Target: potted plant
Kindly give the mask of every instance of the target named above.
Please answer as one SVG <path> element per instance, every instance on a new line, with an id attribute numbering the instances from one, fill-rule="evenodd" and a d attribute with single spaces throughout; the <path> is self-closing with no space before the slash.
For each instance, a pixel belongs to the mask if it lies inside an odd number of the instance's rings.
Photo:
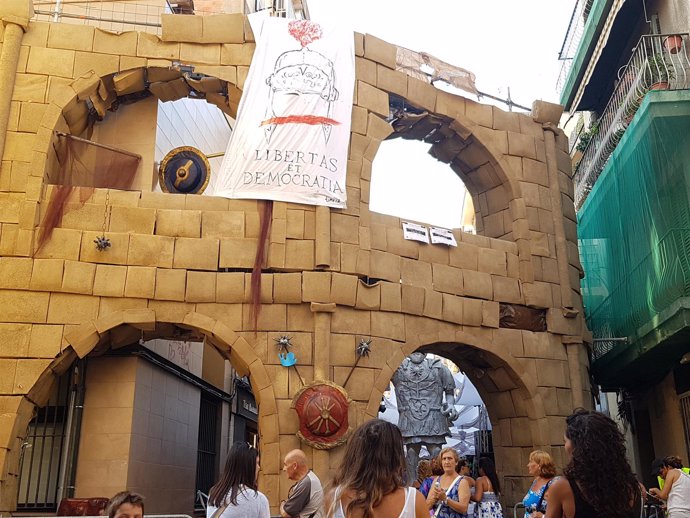
<path id="1" fill-rule="evenodd" d="M 592 139 L 599 133 L 599 122 L 595 121 L 590 125 L 588 129 L 582 132 L 579 137 L 579 140 L 576 146 L 576 150 L 584 153 Z"/>
<path id="2" fill-rule="evenodd" d="M 675 78 L 675 74 L 672 64 L 667 61 L 663 54 L 658 53 L 647 57 L 643 76 L 645 85 L 647 85 L 649 90 L 665 90 L 669 88 L 669 81 Z"/>
<path id="3" fill-rule="evenodd" d="M 675 34 L 677 35 L 670 35 L 663 39 L 663 44 L 666 50 L 671 54 L 677 54 L 681 49 L 683 45 L 683 40 L 681 35 Z"/>

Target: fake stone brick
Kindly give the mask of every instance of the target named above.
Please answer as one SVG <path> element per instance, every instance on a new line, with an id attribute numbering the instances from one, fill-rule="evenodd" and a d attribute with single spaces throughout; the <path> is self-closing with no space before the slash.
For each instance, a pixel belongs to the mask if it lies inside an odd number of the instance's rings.
<path id="1" fill-rule="evenodd" d="M 125 284 L 127 276 L 127 266 L 97 265 L 93 285 L 93 295 L 109 297 L 122 297 L 124 293 Z"/>
<path id="2" fill-rule="evenodd" d="M 483 309 L 481 300 L 466 298 L 462 298 L 463 308 L 463 325 L 474 326 L 481 326 L 482 324 Z"/>
<path id="3" fill-rule="evenodd" d="M 260 302 L 263 304 L 269 304 L 273 302 L 273 274 L 261 274 L 260 291 Z M 251 292 L 252 286 L 250 273 L 245 273 L 244 290 L 245 288 L 243 300 L 245 302 L 251 302 L 252 296 Z"/>
<path id="4" fill-rule="evenodd" d="M 285 269 L 306 270 L 310 270 L 314 269 L 314 240 L 295 240 L 287 239 L 285 245 Z"/>
<path id="5" fill-rule="evenodd" d="M 493 289 L 493 299 L 497 301 L 511 303 L 520 304 L 524 302 L 522 295 L 521 286 L 519 280 L 507 277 L 492 275 Z"/>
<path id="6" fill-rule="evenodd" d="M 413 104 L 429 111 L 433 111 L 436 105 L 437 91 L 435 87 L 427 82 L 416 79 L 408 75 L 407 80 L 407 100 Z"/>
<path id="7" fill-rule="evenodd" d="M 189 302 L 215 302 L 216 294 L 216 272 L 202 272 L 190 271 L 188 274 L 185 299 Z"/>
<path id="8" fill-rule="evenodd" d="M 463 291 L 466 296 L 491 300 L 493 296 L 493 287 L 491 275 L 486 273 L 463 269 Z"/>
<path id="9" fill-rule="evenodd" d="M 40 123 L 46 111 L 47 105 L 36 103 L 21 103 L 18 126 L 18 131 L 23 132 L 34 132 L 38 131 Z"/>
<path id="10" fill-rule="evenodd" d="M 42 74 L 69 78 L 73 78 L 73 73 L 75 54 L 75 50 L 67 50 L 35 47 L 30 48 L 27 66 L 27 73 Z"/>
<path id="11" fill-rule="evenodd" d="M 400 267 L 402 284 L 408 285 L 427 287 L 431 287 L 433 283 L 432 269 L 431 264 L 405 258 L 402 258 Z"/>
<path id="12" fill-rule="evenodd" d="M 29 288 L 31 278 L 32 274 L 33 260 L 28 258 L 0 257 L 0 287 L 11 289 L 25 289 Z"/>
<path id="13" fill-rule="evenodd" d="M 246 40 L 251 41 L 245 37 L 245 30 L 244 26 L 245 20 L 245 15 L 238 13 L 232 13 L 230 14 L 223 14 L 207 16 L 203 16 L 203 27 L 200 41 L 197 35 L 193 41 L 199 41 L 202 43 L 242 43 Z"/>
<path id="14" fill-rule="evenodd" d="M 77 260 L 79 259 L 82 236 L 82 231 L 59 228 L 55 228 L 51 237 L 40 250 L 36 251 L 35 258 L 60 259 L 66 259 Z"/>
<path id="15" fill-rule="evenodd" d="M 127 264 L 142 266 L 155 266 L 165 268 L 170 268 L 173 264 L 173 255 L 175 239 L 165 236 L 130 234 L 129 249 L 127 257 Z"/>
<path id="16" fill-rule="evenodd" d="M 445 321 L 459 324 L 463 324 L 463 298 L 444 293 L 442 296 L 442 316 Z"/>
<path id="17" fill-rule="evenodd" d="M 216 283 L 216 298 L 217 302 L 226 303 L 237 303 L 245 300 L 245 274 L 241 272 L 229 272 L 225 273 L 218 273 Z"/>
<path id="18" fill-rule="evenodd" d="M 145 33 L 139 33 L 137 49 L 136 55 L 142 57 L 175 60 L 180 59 L 180 43 L 165 43 L 156 35 Z"/>
<path id="19" fill-rule="evenodd" d="M 110 222 L 110 231 L 115 232 L 144 234 L 153 234 L 154 228 L 156 221 L 156 213 L 155 209 L 113 206 L 111 209 Z"/>
<path id="20" fill-rule="evenodd" d="M 155 233 L 159 235 L 175 237 L 199 238 L 201 231 L 201 212 L 189 210 L 175 210 L 157 209 L 156 214 Z M 212 236 L 203 236 L 207 238 Z"/>
<path id="21" fill-rule="evenodd" d="M 366 34 L 364 40 L 364 56 L 365 58 L 381 64 L 391 69 L 396 69 L 396 60 L 397 50 L 396 46 L 383 40 L 369 34 Z"/>
<path id="22" fill-rule="evenodd" d="M 48 84 L 48 77 L 44 75 L 37 75 L 18 73 L 15 78 L 15 86 L 12 95 L 12 101 L 44 103 Z"/>
<path id="23" fill-rule="evenodd" d="M 479 270 L 486 273 L 494 274 L 503 276 L 507 275 L 507 266 L 506 253 L 502 251 L 498 250 L 483 248 L 478 248 L 478 262 Z"/>
<path id="24" fill-rule="evenodd" d="M 93 45 L 93 51 L 97 53 L 132 56 L 136 55 L 137 41 L 138 32 L 127 32 L 119 34 L 110 32 L 96 28 L 94 32 Z"/>
<path id="25" fill-rule="evenodd" d="M 243 44 L 223 44 L 221 47 L 221 64 L 228 65 L 250 65 L 255 51 L 255 44 L 249 43 L 245 43 Z"/>
<path id="26" fill-rule="evenodd" d="M 312 272 L 306 271 L 302 273 L 302 301 L 307 302 L 331 302 L 331 297 L 330 291 L 331 285 L 331 273 L 327 272 Z"/>
<path id="27" fill-rule="evenodd" d="M 406 74 L 391 69 L 381 65 L 377 65 L 377 77 L 376 86 L 381 89 L 388 92 L 394 93 L 403 97 L 407 97 L 407 78 Z"/>
<path id="28" fill-rule="evenodd" d="M 389 101 L 387 93 L 372 86 L 367 83 L 358 80 L 357 85 L 357 104 L 362 107 L 366 108 L 373 112 L 381 115 L 385 117 L 389 116 Z"/>
<path id="29" fill-rule="evenodd" d="M 198 270 L 210 270 L 214 272 L 218 270 L 219 246 L 219 239 L 204 239 L 176 238 L 173 265 L 174 268 L 184 268 Z"/>
<path id="30" fill-rule="evenodd" d="M 357 288 L 357 298 L 355 306 L 359 309 L 372 310 L 378 310 L 380 307 L 380 283 L 373 285 L 367 285 L 361 280 L 359 280 Z"/>
<path id="31" fill-rule="evenodd" d="M 273 275 L 273 300 L 277 303 L 282 303 L 293 304 L 302 302 L 302 275 L 299 273 L 282 273 Z"/>
<path id="32" fill-rule="evenodd" d="M 191 42 L 198 41 L 199 35 L 202 34 L 202 16 L 181 16 L 173 14 L 161 14 L 161 20 L 162 32 L 161 39 L 166 42 Z"/>
<path id="33" fill-rule="evenodd" d="M 535 140 L 532 136 L 508 131 L 508 140 L 509 154 L 533 159 L 537 159 L 536 151 Z"/>
<path id="34" fill-rule="evenodd" d="M 412 241 L 404 240 L 402 228 L 394 228 L 388 227 L 386 230 L 387 251 L 393 254 L 412 259 L 418 259 L 419 253 L 419 244 Z"/>
<path id="35" fill-rule="evenodd" d="M 92 70 L 100 77 L 119 71 L 119 55 L 101 54 L 77 51 L 75 54 L 73 75 L 77 77 Z"/>
<path id="36" fill-rule="evenodd" d="M 185 301 L 186 285 L 186 271 L 182 270 L 168 269 L 159 268 L 156 273 L 155 298 L 159 300 L 181 301 Z"/>
<path id="37" fill-rule="evenodd" d="M 94 296 L 74 294 L 52 293 L 50 296 L 50 304 L 46 322 L 57 324 L 79 324 L 96 319 L 98 314 L 100 299 Z"/>
<path id="38" fill-rule="evenodd" d="M 61 290 L 64 264 L 64 260 L 58 259 L 34 259 L 29 288 L 36 291 L 56 291 Z"/>
<path id="39" fill-rule="evenodd" d="M 258 239 L 247 239 L 234 238 L 230 239 L 220 239 L 220 257 L 219 264 L 220 268 L 252 268 L 255 260 L 258 243 Z"/>
<path id="40" fill-rule="evenodd" d="M 358 280 L 356 276 L 337 273 L 333 273 L 331 281 L 331 301 L 339 305 L 354 306 L 357 298 L 357 292 Z"/>
<path id="41" fill-rule="evenodd" d="M 96 264 L 74 261 L 65 261 L 62 285 L 62 291 L 73 293 L 88 294 L 92 294 L 95 271 L 96 269 Z"/>
<path id="42" fill-rule="evenodd" d="M 59 49 L 68 49 L 86 51 L 91 51 L 93 48 L 94 34 L 94 27 L 83 25 L 56 23 L 49 25 L 49 31 L 47 43 L 48 47 Z"/>
<path id="43" fill-rule="evenodd" d="M 401 311 L 402 305 L 402 294 L 400 282 L 393 283 L 381 282 L 381 311 L 388 311 L 397 312 Z"/>
<path id="44" fill-rule="evenodd" d="M 379 279 L 384 279 L 393 282 L 398 282 L 401 277 L 401 260 L 399 256 L 385 252 L 376 250 L 372 250 L 370 256 L 370 272 L 372 277 Z"/>
<path id="45" fill-rule="evenodd" d="M 111 246 L 104 250 L 100 251 L 97 249 L 94 240 L 102 236 L 102 232 L 84 232 L 81 244 L 81 249 L 79 259 L 86 262 L 113 264 L 127 264 L 128 260 L 128 252 L 130 248 L 129 234 L 114 233 L 106 232 L 104 236 L 110 240 Z"/>
<path id="46" fill-rule="evenodd" d="M 423 315 L 424 305 L 425 288 L 417 286 L 413 286 L 405 284 L 402 284 L 402 312 L 417 315 Z"/>
<path id="47" fill-rule="evenodd" d="M 441 292 L 458 295 L 463 295 L 463 272 L 461 269 L 443 265 L 435 264 L 433 266 L 433 288 Z"/>
<path id="48" fill-rule="evenodd" d="M 126 279 L 124 289 L 124 296 L 130 298 L 153 298 L 155 293 L 156 273 L 156 267 L 127 266 Z"/>
<path id="49" fill-rule="evenodd" d="M 245 217 L 244 212 L 236 211 L 202 211 L 201 228 L 201 235 L 205 238 L 245 238 Z"/>

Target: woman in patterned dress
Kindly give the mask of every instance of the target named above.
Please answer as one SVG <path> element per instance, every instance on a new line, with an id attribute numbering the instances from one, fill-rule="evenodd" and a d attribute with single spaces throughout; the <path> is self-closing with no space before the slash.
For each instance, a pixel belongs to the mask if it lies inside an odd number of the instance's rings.
<path id="1" fill-rule="evenodd" d="M 557 478 L 555 466 L 549 453 L 541 450 L 535 450 L 530 454 L 527 466 L 529 475 L 535 477 L 532 485 L 523 499 L 523 503 L 525 507 L 525 518 L 544 518 L 546 510 L 548 489 L 553 481 Z"/>
<path id="2" fill-rule="evenodd" d="M 455 469 L 459 459 L 457 452 L 453 449 L 448 447 L 441 450 L 439 456 L 441 465 L 443 469 L 443 474 L 436 477 L 427 497 L 427 505 L 434 518 L 466 518 L 470 495 L 469 484 L 462 475 L 458 475 Z"/>
<path id="3" fill-rule="evenodd" d="M 477 503 L 477 509 L 476 516 L 479 518 L 503 518 L 502 509 L 498 499 L 500 495 L 500 483 L 497 476 L 494 463 L 490 458 L 483 457 L 478 460 L 478 470 L 480 475 L 477 479 L 475 485 L 475 494 L 473 498 Z"/>

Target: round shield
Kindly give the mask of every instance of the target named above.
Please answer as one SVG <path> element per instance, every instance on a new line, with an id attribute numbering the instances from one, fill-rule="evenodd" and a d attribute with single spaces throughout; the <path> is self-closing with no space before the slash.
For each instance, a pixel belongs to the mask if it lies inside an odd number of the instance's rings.
<path id="1" fill-rule="evenodd" d="M 344 389 L 330 382 L 316 382 L 301 389 L 293 400 L 293 406 L 298 413 L 300 426 L 299 427 L 298 436 L 308 444 L 318 449 L 330 449 L 344 442 L 349 429 L 348 418 L 349 399 Z"/>
<path id="2" fill-rule="evenodd" d="M 210 179 L 211 169 L 208 160 L 202 152 L 192 146 L 183 146 L 172 149 L 163 159 L 159 167 L 159 181 L 162 191 L 169 193 L 194 194 L 201 194 L 207 186 Z"/>

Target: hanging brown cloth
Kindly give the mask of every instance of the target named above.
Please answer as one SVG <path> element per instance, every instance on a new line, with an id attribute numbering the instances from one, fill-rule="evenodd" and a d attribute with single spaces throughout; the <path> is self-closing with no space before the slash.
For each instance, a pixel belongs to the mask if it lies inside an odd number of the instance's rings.
<path id="1" fill-rule="evenodd" d="M 40 250 L 51 237 L 54 229 L 59 226 L 66 211 L 67 203 L 75 187 L 81 187 L 79 199 L 74 201 L 82 205 L 90 198 L 95 188 L 126 190 L 131 189 L 137 170 L 142 159 L 139 155 L 63 133 L 56 132 L 57 140 L 55 147 L 58 161 L 58 170 L 49 175 L 49 183 L 55 184 L 39 232 L 36 253 Z"/>

